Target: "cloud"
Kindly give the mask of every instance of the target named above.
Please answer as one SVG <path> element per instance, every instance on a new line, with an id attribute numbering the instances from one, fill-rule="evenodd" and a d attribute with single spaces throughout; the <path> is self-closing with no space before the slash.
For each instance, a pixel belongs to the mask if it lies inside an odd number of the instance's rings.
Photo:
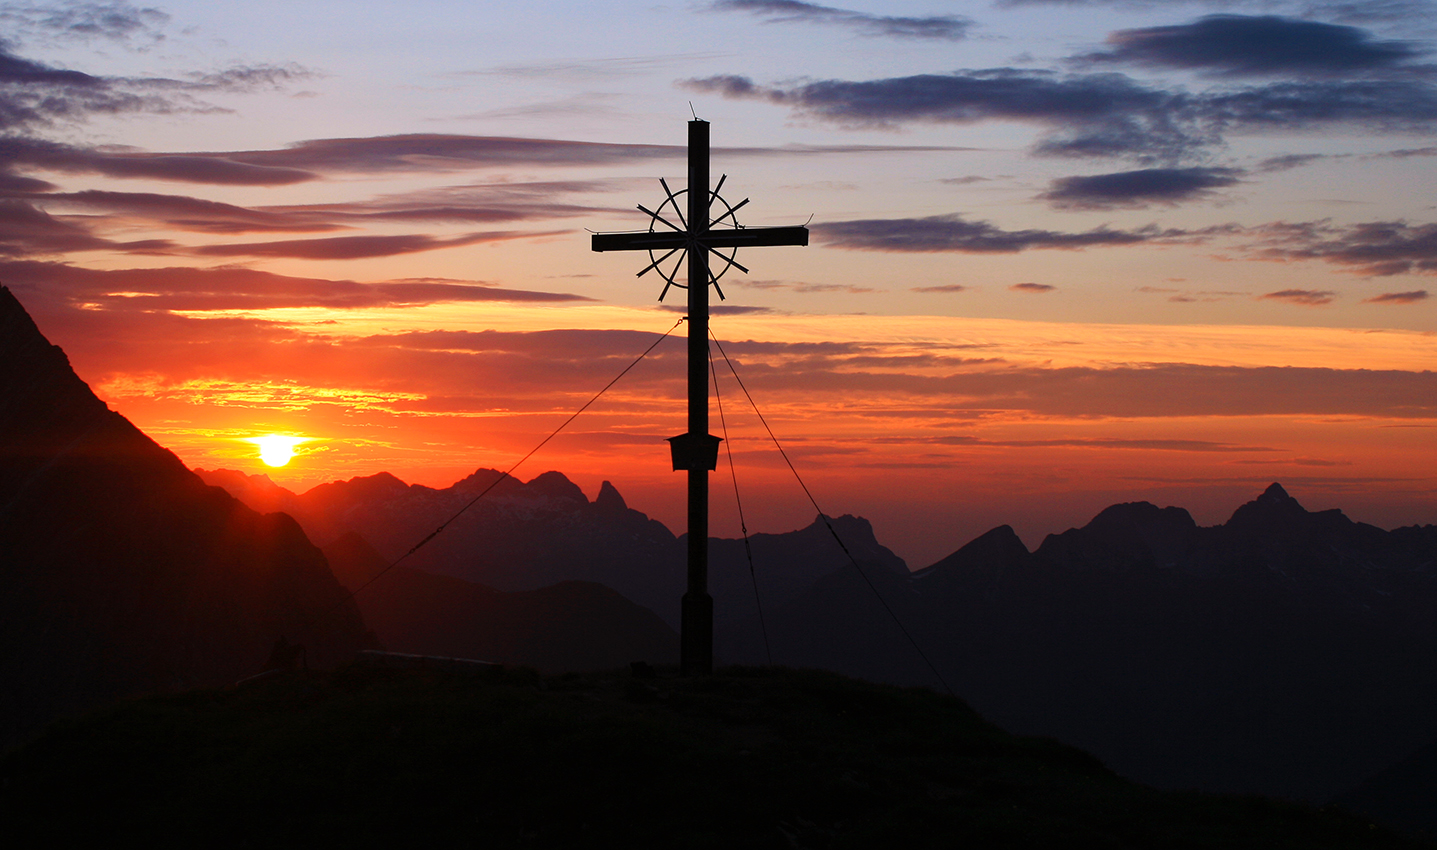
<path id="1" fill-rule="evenodd" d="M 150 193 L 132 193 L 90 190 L 70 193 L 50 193 L 33 198 L 38 203 L 96 210 L 130 219 L 154 221 L 175 229 L 213 233 L 236 233 L 262 231 L 311 232 L 340 229 L 339 225 L 316 219 L 248 208 L 185 196 Z"/>
<path id="2" fill-rule="evenodd" d="M 1350 267 L 1363 274 L 1374 276 L 1387 276 L 1410 273 L 1437 274 L 1437 224 L 1414 225 L 1398 221 L 1362 223 L 1343 228 L 1320 222 L 1270 226 L 1262 231 L 1266 237 L 1259 247 L 1259 256 L 1271 259 L 1296 260 L 1314 259 Z"/>
<path id="3" fill-rule="evenodd" d="M 1097 246 L 1133 245 L 1163 239 L 1180 238 L 1194 234 L 1171 230 L 1161 231 L 1153 227 L 1129 231 L 1114 230 L 1105 226 L 1078 233 L 1067 233 L 1043 230 L 1005 231 L 986 221 L 969 222 L 956 213 L 908 219 L 874 219 L 812 224 L 809 229 L 828 247 L 858 250 L 906 252 L 1013 253 L 1029 249 L 1079 249 Z"/>
<path id="4" fill-rule="evenodd" d="M 712 315 L 752 315 L 771 314 L 775 312 L 772 308 L 760 306 L 754 306 L 719 304 L 711 304 L 709 310 Z M 659 305 L 661 310 L 677 313 L 688 313 L 688 308 L 679 304 L 671 304 L 667 303 Z"/>
<path id="5" fill-rule="evenodd" d="M 542 166 L 596 166 L 660 159 L 683 159 L 687 154 L 683 146 L 609 144 L 542 139 L 424 134 L 398 136 L 312 140 L 277 150 L 169 153 L 110 147 L 100 151 L 18 136 L 0 137 L 0 167 L 11 169 L 19 167 L 122 178 L 139 178 L 221 185 L 287 185 L 320 179 L 323 174 L 421 172 L 442 173 L 493 167 Z M 953 146 L 799 145 L 767 148 L 719 148 L 726 156 L 788 156 L 965 150 Z M 4 128 L 6 100 L 0 92 L 0 129 Z"/>
<path id="6" fill-rule="evenodd" d="M 876 438 L 869 441 L 879 443 L 926 443 L 961 446 L 987 446 L 1020 448 L 1043 447 L 1062 447 L 1197 452 L 1274 452 L 1280 449 L 1261 446 L 1249 446 L 1202 440 L 1097 438 L 1046 439 L 1036 440 L 995 440 L 963 435 L 941 436 L 943 437 L 916 438 L 908 437 Z"/>
<path id="7" fill-rule="evenodd" d="M 57 219 L 31 205 L 15 200 L 0 200 L 0 255 L 21 256 L 37 253 L 50 254 L 91 250 L 110 247 L 111 243 L 96 237 L 83 227 Z"/>
<path id="8" fill-rule="evenodd" d="M 1199 70 L 1226 77 L 1290 75 L 1305 76 L 1345 75 L 1402 68 L 1425 52 L 1411 42 L 1374 40 L 1370 33 L 1355 27 L 1275 16 L 1251 16 L 1224 14 L 1207 16 L 1188 24 L 1116 31 L 1107 38 L 1112 50 L 1078 57 L 1078 64 L 1126 63 L 1154 67 Z"/>
<path id="9" fill-rule="evenodd" d="M 1043 152 L 1071 155 L 1133 155 L 1171 158 L 1214 141 L 1202 137 L 1191 116 L 1189 97 L 1146 87 L 1118 74 L 1061 75 L 1005 68 L 940 75 L 931 74 L 866 81 L 821 80 L 784 87 L 761 87 L 745 76 L 722 75 L 684 81 L 683 87 L 728 98 L 761 100 L 788 107 L 798 114 L 850 127 L 892 127 L 909 121 L 968 124 L 986 120 L 1008 120 L 1041 124 L 1054 131 L 1037 146 Z"/>
<path id="10" fill-rule="evenodd" d="M 959 40 L 965 38 L 972 22 L 964 18 L 949 15 L 918 17 L 876 15 L 792 0 L 717 0 L 709 8 L 718 11 L 745 12 L 766 18 L 769 23 L 812 23 L 847 26 L 864 35 L 906 38 Z"/>
<path id="11" fill-rule="evenodd" d="M 77 71 L 52 67 L 12 54 L 0 40 L 0 130 L 10 133 L 53 125 L 58 122 L 80 122 L 93 115 L 136 113 L 165 114 L 184 112 L 210 112 L 225 111 L 196 97 L 214 92 L 242 92 L 262 88 L 278 88 L 291 81 L 309 76 L 308 72 L 298 66 L 247 65 L 205 74 L 194 74 L 184 80 L 156 77 L 99 77 Z"/>
<path id="12" fill-rule="evenodd" d="M 1374 303 L 1407 304 L 1420 302 L 1430 297 L 1426 289 L 1406 292 L 1385 293 L 1364 300 L 1364 303 Z"/>
<path id="13" fill-rule="evenodd" d="M 1053 180 L 1048 191 L 1038 197 L 1056 208 L 1078 210 L 1138 209 L 1158 204 L 1174 206 L 1182 202 L 1211 197 L 1213 190 L 1238 184 L 1242 172 L 1233 168 L 1193 167 L 1189 168 L 1156 168 L 1097 175 L 1065 177 Z"/>
<path id="14" fill-rule="evenodd" d="M 1421 148 L 1395 150 L 1386 154 L 1386 156 L 1400 159 L 1414 157 L 1424 157 L 1437 156 L 1437 146 L 1428 146 Z"/>
<path id="15" fill-rule="evenodd" d="M 913 287 L 910 291 L 925 293 L 955 293 L 967 291 L 968 287 L 956 284 L 950 284 L 946 285 L 940 285 L 920 287 Z"/>
<path id="16" fill-rule="evenodd" d="M 450 238 L 440 238 L 424 234 L 386 235 L 366 235 L 263 242 L 208 245 L 190 249 L 190 253 L 201 256 L 233 257 L 238 256 L 298 258 L 316 260 L 345 260 L 392 256 L 475 244 L 541 236 L 553 235 L 564 231 L 544 232 L 491 231 L 472 233 Z"/>
<path id="17" fill-rule="evenodd" d="M 73 306 L 90 305 L 85 309 L 131 315 L 137 312 L 229 310 L 257 310 L 281 308 L 322 307 L 341 309 L 410 306 L 449 302 L 574 302 L 591 300 L 577 295 L 508 289 L 474 282 L 428 279 L 364 283 L 348 280 L 298 277 L 239 267 L 202 268 L 176 267 L 114 270 L 89 269 L 60 263 L 29 260 L 0 260 L 0 278 L 12 287 L 41 293 L 52 302 Z"/>
<path id="18" fill-rule="evenodd" d="M 161 31 L 170 19 L 169 15 L 155 8 L 139 8 L 124 2 L 92 3 L 71 2 L 64 4 L 43 4 L 27 5 L 8 3 L 0 7 L 0 20 L 10 33 L 23 40 L 35 38 L 66 40 L 85 40 L 97 38 L 124 43 L 139 41 L 150 43 L 161 41 L 164 37 Z"/>
<path id="19" fill-rule="evenodd" d="M 774 290 L 783 289 L 806 294 L 817 293 L 840 292 L 856 294 L 866 293 L 876 291 L 871 287 L 867 287 L 850 284 L 832 284 L 810 283 L 798 281 L 768 280 L 758 280 L 746 279 L 740 282 L 744 288 L 752 288 L 766 290 Z"/>
<path id="20" fill-rule="evenodd" d="M 1320 306 L 1330 304 L 1338 294 L 1334 291 L 1322 290 L 1288 289 L 1269 293 L 1259 296 L 1260 299 L 1285 301 L 1291 303 L 1306 306 Z"/>
<path id="21" fill-rule="evenodd" d="M 547 219 L 599 213 L 612 214 L 612 209 L 560 203 L 554 197 L 566 192 L 598 191 L 604 185 L 595 181 L 549 182 L 442 187 L 382 196 L 367 201 L 248 208 L 181 195 L 100 191 L 32 193 L 22 184 L 15 187 L 32 202 L 50 208 L 77 208 L 101 213 L 91 221 L 129 225 L 136 221 L 156 222 L 173 229 L 219 234 L 258 232 L 320 232 L 337 230 L 375 221 L 418 221 L 475 224 Z M 55 188 L 41 182 L 40 190 Z"/>
<path id="22" fill-rule="evenodd" d="M 1153 294 L 1165 294 L 1169 296 L 1167 300 L 1174 303 L 1216 302 L 1235 297 L 1246 297 L 1251 295 L 1247 292 L 1229 291 L 1208 291 L 1204 290 L 1194 291 L 1144 285 L 1136 288 L 1138 292 Z"/>
<path id="23" fill-rule="evenodd" d="M 54 68 L 12 55 L 0 44 L 0 131 L 12 133 L 22 129 L 51 124 L 58 120 L 77 121 L 93 114 L 114 114 L 128 112 L 172 112 L 176 106 L 165 98 L 128 91 L 106 80 L 76 71 Z"/>
<path id="24" fill-rule="evenodd" d="M 136 178 L 221 185 L 246 185 L 265 186 L 286 185 L 318 179 L 318 174 L 294 168 L 259 165 L 237 161 L 227 155 L 199 153 L 193 154 L 173 154 L 111 149 L 101 150 L 86 149 L 38 139 L 11 137 L 0 139 L 0 164 L 7 168 L 25 166 L 64 173 L 93 174 L 119 178 Z"/>
<path id="25" fill-rule="evenodd" d="M 1342 415 L 1427 419 L 1437 416 L 1437 372 L 1279 367 L 1229 367 L 1164 364 L 1108 368 L 984 365 L 956 366 L 946 374 L 882 371 L 847 371 L 842 357 L 822 361 L 749 363 L 743 368 L 744 379 L 756 393 L 782 394 L 793 402 L 811 398 L 817 404 L 833 393 L 845 398 L 922 399 L 931 410 L 948 410 L 951 416 L 966 411 L 1018 411 L 1041 416 L 1182 418 L 1191 416 Z"/>
<path id="26" fill-rule="evenodd" d="M 1349 461 L 1334 461 L 1317 458 L 1299 456 L 1290 458 L 1261 460 L 1251 459 L 1230 461 L 1231 463 L 1249 465 L 1291 465 L 1321 467 L 1330 467 L 1349 466 L 1354 465 Z"/>
<path id="27" fill-rule="evenodd" d="M 1031 293 L 1043 293 L 1055 291 L 1056 287 L 1052 285 L 1035 283 L 1036 282 L 1021 282 L 1008 287 L 1011 291 Z"/>
<path id="28" fill-rule="evenodd" d="M 764 87 L 743 76 L 720 75 L 680 82 L 687 89 L 734 99 L 760 100 L 788 108 L 800 116 L 852 128 L 891 128 L 914 122 L 963 124 L 999 120 L 1036 124 L 1046 131 L 1032 147 L 1036 154 L 1071 157 L 1123 157 L 1143 162 L 1172 163 L 1207 152 L 1232 132 L 1265 132 L 1348 126 L 1395 132 L 1430 132 L 1437 123 L 1437 87 L 1418 79 L 1379 79 L 1287 81 L 1195 93 L 1151 87 L 1116 73 L 1058 75 L 1050 72 L 1002 68 L 860 81 L 825 80 Z"/>
<path id="29" fill-rule="evenodd" d="M 1257 167 L 1259 171 L 1268 173 L 1285 171 L 1304 166 L 1330 157 L 1330 155 L 1316 154 L 1291 154 L 1267 158 L 1261 161 Z"/>
<path id="30" fill-rule="evenodd" d="M 684 157 L 686 150 L 682 146 L 618 144 L 544 139 L 433 134 L 406 134 L 380 137 L 323 139 L 300 142 L 283 149 L 216 154 L 235 161 L 253 165 L 332 173 L 443 172 L 493 166 L 588 166 Z"/>
<path id="31" fill-rule="evenodd" d="M 367 284 L 293 278 L 242 269 L 103 272 L 48 264 L 0 263 L 0 275 L 7 281 L 33 266 L 19 294 L 44 328 L 64 327 L 70 356 L 103 379 L 111 395 L 181 392 L 200 401 L 207 391 L 243 394 L 246 386 L 288 388 L 286 405 L 329 387 L 370 394 L 403 393 L 402 400 L 375 403 L 399 415 L 514 415 L 572 410 L 625 366 L 673 323 L 671 314 L 658 315 L 654 332 L 585 330 L 408 332 L 355 337 L 312 336 L 305 327 L 229 317 L 202 319 L 165 313 L 161 305 L 210 300 L 209 307 L 240 309 L 285 303 L 357 306 L 457 294 L 455 290 L 424 290 L 422 281 Z M 1057 368 L 972 358 L 960 347 L 914 354 L 910 344 L 742 340 L 723 344 L 757 399 L 769 399 L 771 418 L 818 417 L 831 422 L 835 404 L 868 421 L 978 422 L 1040 417 L 1103 419 L 1316 415 L 1422 421 L 1437 417 L 1437 372 L 1316 368 L 1259 368 L 1171 364 Z M 686 356 L 681 337 L 663 343 L 607 397 L 595 416 L 680 415 Z M 1244 444 L 1206 435 L 1204 439 L 1067 438 L 1064 445 L 1194 452 L 1240 450 Z M 100 305 L 82 310 L 68 305 L 88 299 Z M 151 300 L 134 295 L 143 287 L 158 294 Z M 467 284 L 477 298 L 489 287 Z M 512 293 L 492 287 L 496 299 Z"/>
<path id="32" fill-rule="evenodd" d="M 1437 122 L 1437 88 L 1426 82 L 1407 80 L 1337 80 L 1285 82 L 1204 94 L 1197 107 L 1202 123 L 1216 132 L 1230 130 L 1249 132 L 1280 130 L 1305 130 L 1320 127 L 1353 126 L 1392 132 L 1428 133 Z"/>

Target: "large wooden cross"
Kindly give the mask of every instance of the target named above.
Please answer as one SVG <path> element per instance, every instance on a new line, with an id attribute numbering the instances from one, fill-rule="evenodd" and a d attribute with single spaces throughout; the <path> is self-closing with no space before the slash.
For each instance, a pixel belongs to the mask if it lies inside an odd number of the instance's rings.
<path id="1" fill-rule="evenodd" d="M 698 119 L 688 123 L 688 205 L 686 221 L 672 193 L 668 196 L 680 223 L 670 222 L 659 213 L 637 207 L 651 216 L 650 231 L 594 234 L 592 238 L 592 251 L 653 251 L 668 252 L 638 274 L 654 268 L 676 251 L 685 250 L 688 264 L 688 432 L 670 439 L 674 469 L 688 471 L 688 559 L 687 590 L 682 599 L 680 661 L 684 676 L 712 672 L 713 604 L 707 590 L 708 553 L 708 472 L 716 467 L 719 438 L 708 434 L 708 385 L 709 286 L 718 282 L 709 269 L 709 253 L 714 253 L 730 265 L 748 271 L 732 259 L 739 247 L 809 244 L 806 226 L 743 228 L 733 219 L 733 212 L 747 201 L 730 208 L 718 219 L 710 219 L 710 205 L 718 193 L 709 189 L 709 123 Z M 725 218 L 731 226 L 714 228 Z M 719 253 L 720 249 L 735 249 L 727 255 Z M 654 229 L 659 222 L 670 229 Z"/>

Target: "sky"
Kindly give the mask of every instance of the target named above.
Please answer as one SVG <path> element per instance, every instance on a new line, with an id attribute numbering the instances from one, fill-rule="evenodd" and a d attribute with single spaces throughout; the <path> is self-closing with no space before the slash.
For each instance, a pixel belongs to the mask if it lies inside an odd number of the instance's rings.
<path id="1" fill-rule="evenodd" d="M 1031 547 L 1120 500 L 1184 506 L 1212 525 L 1276 480 L 1310 509 L 1334 508 L 1385 528 L 1437 520 L 1437 5 L 1429 0 L 1359 2 L 1034 0 L 807 3 L 796 0 L 490 3 L 253 1 L 244 4 L 0 3 L 0 276 L 101 398 L 193 467 L 263 472 L 290 490 L 387 470 L 405 481 L 443 488 L 480 467 L 509 469 L 667 331 L 674 332 L 514 474 L 561 470 L 593 497 L 607 479 L 636 507 L 682 532 L 684 484 L 662 440 L 684 429 L 683 293 L 658 301 L 663 284 L 640 253 L 591 253 L 589 232 L 645 229 L 665 190 L 684 188 L 687 120 L 711 122 L 713 175 L 744 226 L 809 225 L 810 246 L 743 249 L 714 299 L 713 333 L 823 511 L 869 517 L 880 540 L 919 569 L 997 524 L 1010 523 Z M 731 452 L 713 476 L 713 533 L 736 537 L 735 480 L 749 532 L 781 532 L 809 524 L 813 509 L 717 352 L 713 428 Z M 272 433 L 304 439 L 288 466 L 266 467 L 252 439 Z"/>

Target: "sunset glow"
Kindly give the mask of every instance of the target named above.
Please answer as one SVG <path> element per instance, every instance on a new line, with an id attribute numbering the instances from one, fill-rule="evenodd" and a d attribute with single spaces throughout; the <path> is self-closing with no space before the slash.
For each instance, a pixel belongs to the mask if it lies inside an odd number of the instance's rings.
<path id="1" fill-rule="evenodd" d="M 259 448 L 259 458 L 267 465 L 271 467 L 282 467 L 288 464 L 295 455 L 295 447 L 304 442 L 304 438 L 279 435 L 267 435 L 249 439 Z"/>
<path id="2" fill-rule="evenodd" d="M 1404 0 L 1364 14 L 1291 1 L 1146 5 L 1108 0 L 845 4 L 707 2 L 651 11 L 622 0 L 506 7 L 362 2 L 336 17 L 323 5 L 260 1 L 242 5 L 65 5 L 68 17 L 12 8 L 3 53 L 16 68 L 0 174 L 0 277 L 101 397 L 191 466 L 265 472 L 290 490 L 385 470 L 408 482 L 444 487 L 482 467 L 508 469 L 680 318 L 636 255 L 591 253 L 588 231 L 641 230 L 668 185 L 683 188 L 685 123 L 695 113 L 712 124 L 713 173 L 746 226 L 809 224 L 812 245 L 740 252 L 751 273 L 725 275 L 712 329 L 826 512 L 871 518 L 880 539 L 919 568 L 1002 522 L 1033 544 L 1117 500 L 1183 504 L 1208 523 L 1277 480 L 1312 509 L 1342 505 L 1354 518 L 1385 526 L 1437 520 L 1437 300 L 1429 296 L 1437 269 L 1437 79 L 1428 60 L 1437 12 L 1429 0 Z M 677 331 L 516 474 L 562 470 L 591 496 L 609 479 L 633 506 L 682 531 L 684 490 L 662 440 L 683 429 L 684 348 Z M 814 513 L 715 351 L 729 439 L 751 529 L 785 532 Z M 286 466 L 292 449 L 234 437 L 269 430 L 326 435 L 323 447 Z M 735 508 L 714 496 L 714 532 L 737 534 Z M 1295 38 L 1322 41 L 1310 52 L 1286 50 Z"/>

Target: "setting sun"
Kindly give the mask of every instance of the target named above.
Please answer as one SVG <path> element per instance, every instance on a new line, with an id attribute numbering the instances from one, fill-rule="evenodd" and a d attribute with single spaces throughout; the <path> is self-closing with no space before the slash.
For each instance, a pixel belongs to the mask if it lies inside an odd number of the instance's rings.
<path id="1" fill-rule="evenodd" d="M 278 467 L 286 465 L 294 456 L 294 447 L 306 440 L 303 438 L 293 437 L 280 435 L 268 435 L 249 439 L 259 447 L 259 457 L 267 466 Z"/>

